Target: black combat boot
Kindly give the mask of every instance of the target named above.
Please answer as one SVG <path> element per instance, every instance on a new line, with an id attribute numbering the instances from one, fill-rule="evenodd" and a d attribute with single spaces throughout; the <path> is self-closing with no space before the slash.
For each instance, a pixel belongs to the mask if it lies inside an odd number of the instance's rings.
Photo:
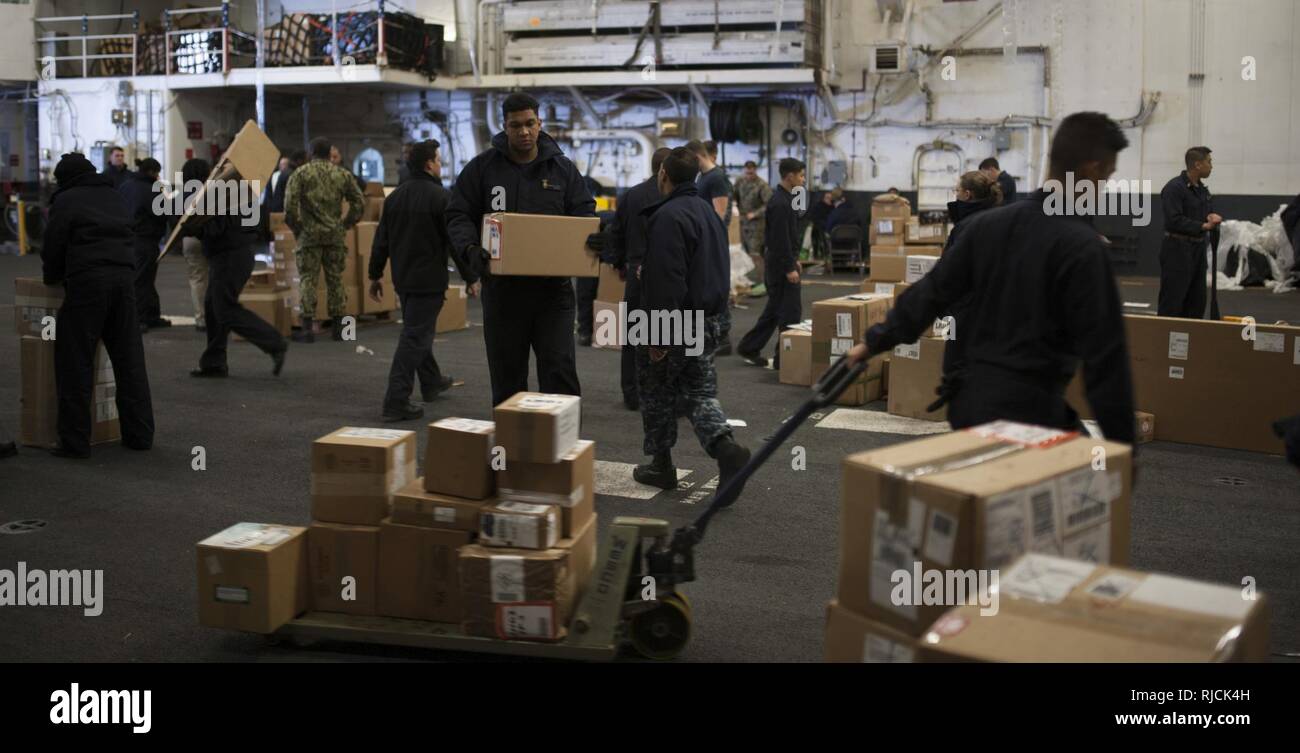
<path id="1" fill-rule="evenodd" d="M 714 442 L 712 454 L 718 463 L 720 476 L 717 489 L 721 491 L 730 479 L 736 475 L 748 462 L 751 456 L 750 450 L 736 443 L 730 435 L 724 435 Z M 721 507 L 727 507 L 739 498 L 739 494 L 743 487 L 743 483 L 741 489 L 737 490 L 736 498 Z"/>
<path id="2" fill-rule="evenodd" d="M 309 317 L 302 317 L 300 331 L 292 334 L 290 339 L 294 342 L 305 343 L 315 343 L 313 328 L 313 319 Z"/>
<path id="3" fill-rule="evenodd" d="M 670 452 L 663 452 L 655 455 L 651 463 L 638 465 L 634 468 L 633 477 L 637 482 L 667 490 L 677 489 L 677 473 L 672 461 Z"/>

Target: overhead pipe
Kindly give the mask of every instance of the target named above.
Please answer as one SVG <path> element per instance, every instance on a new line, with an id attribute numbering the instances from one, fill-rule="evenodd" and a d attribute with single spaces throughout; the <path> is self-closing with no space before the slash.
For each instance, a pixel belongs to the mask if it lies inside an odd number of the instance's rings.
<path id="1" fill-rule="evenodd" d="M 640 148 L 639 160 L 642 168 L 638 174 L 645 176 L 651 174 L 652 157 L 655 147 L 650 138 L 640 131 L 628 129 L 561 129 L 552 134 L 556 139 L 567 139 L 572 141 L 576 147 L 583 141 L 630 141 L 636 143 Z"/>

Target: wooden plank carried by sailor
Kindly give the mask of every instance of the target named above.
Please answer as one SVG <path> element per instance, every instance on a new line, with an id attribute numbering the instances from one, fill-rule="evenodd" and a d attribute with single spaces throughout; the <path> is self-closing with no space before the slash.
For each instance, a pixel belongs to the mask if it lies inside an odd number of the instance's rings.
<path id="1" fill-rule="evenodd" d="M 257 182 L 256 200 L 260 202 L 261 187 L 267 184 L 278 163 L 280 154 L 278 148 L 257 126 L 253 120 L 248 120 L 236 135 L 229 147 L 215 165 L 204 186 L 203 190 L 190 198 L 181 217 L 173 229 L 159 255 L 159 260 L 169 252 L 178 241 L 184 229 L 192 223 L 202 223 L 208 215 L 195 212 L 200 198 L 205 198 L 204 207 L 212 205 L 211 199 L 216 181 L 237 179 Z"/>

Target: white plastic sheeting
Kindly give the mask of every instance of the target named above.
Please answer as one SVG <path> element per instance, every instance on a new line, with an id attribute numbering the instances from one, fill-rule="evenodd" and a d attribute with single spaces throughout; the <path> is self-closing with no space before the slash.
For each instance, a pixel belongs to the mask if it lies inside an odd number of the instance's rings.
<path id="1" fill-rule="evenodd" d="M 755 267 L 753 261 L 744 250 L 741 244 L 731 244 L 730 250 L 731 286 L 733 290 L 740 286 L 750 284 L 747 276 Z"/>
<path id="2" fill-rule="evenodd" d="M 1259 223 L 1239 220 L 1226 220 L 1221 224 L 1217 268 L 1213 272 L 1217 277 L 1217 287 L 1221 290 L 1242 290 L 1241 283 L 1249 273 L 1248 252 L 1253 250 L 1263 255 L 1269 264 L 1272 279 L 1265 281 L 1265 286 L 1277 293 L 1286 292 L 1295 288 L 1295 281 L 1288 277 L 1295 261 L 1295 253 L 1282 227 L 1280 216 L 1287 206 L 1280 204 L 1277 210 Z M 1234 248 L 1238 249 L 1239 262 L 1232 277 L 1224 273 L 1228 252 Z"/>

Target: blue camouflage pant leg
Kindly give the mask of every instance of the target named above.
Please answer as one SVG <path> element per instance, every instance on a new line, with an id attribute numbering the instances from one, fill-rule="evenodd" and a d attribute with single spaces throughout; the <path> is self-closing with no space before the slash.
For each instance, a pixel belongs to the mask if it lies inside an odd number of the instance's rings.
<path id="1" fill-rule="evenodd" d="M 650 360 L 648 346 L 637 347 L 637 376 L 640 390 L 644 437 L 643 452 L 649 456 L 671 450 L 677 440 L 677 398 L 680 393 L 688 407 L 687 415 L 703 448 L 712 455 L 713 443 L 723 436 L 732 434 L 717 396 L 717 376 L 713 360 L 721 325 L 719 315 L 704 319 L 704 341 L 702 354 L 688 357 L 683 346 L 670 347 L 665 357 L 657 362 Z"/>

